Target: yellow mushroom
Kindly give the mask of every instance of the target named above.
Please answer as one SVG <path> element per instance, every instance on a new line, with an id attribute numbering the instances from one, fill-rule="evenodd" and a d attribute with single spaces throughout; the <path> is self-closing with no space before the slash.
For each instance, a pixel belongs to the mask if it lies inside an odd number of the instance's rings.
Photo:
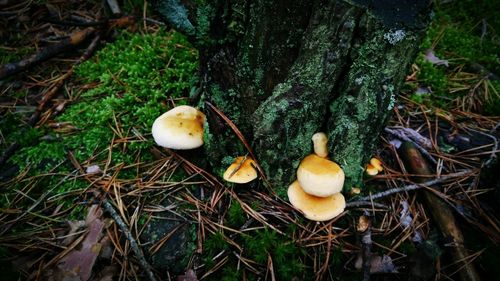
<path id="1" fill-rule="evenodd" d="M 358 187 L 352 187 L 351 192 L 352 195 L 357 195 L 361 193 L 361 189 Z"/>
<path id="2" fill-rule="evenodd" d="M 336 193 L 326 197 L 319 197 L 308 194 L 303 190 L 298 181 L 294 181 L 289 187 L 287 192 L 289 200 L 292 205 L 303 213 L 306 218 L 315 221 L 324 221 L 329 220 L 337 216 L 343 212 L 346 205 L 344 196 L 340 193 Z"/>
<path id="3" fill-rule="evenodd" d="M 297 179 L 304 191 L 311 195 L 322 197 L 326 197 L 339 192 L 342 191 L 345 178 L 344 172 L 338 164 L 327 159 L 318 156 L 314 154 L 312 154 L 305 157 L 301 162 L 297 170 Z"/>
<path id="4" fill-rule="evenodd" d="M 223 177 L 226 181 L 240 184 L 247 183 L 257 178 L 257 172 L 255 169 L 255 164 L 254 160 L 248 157 L 240 156 L 235 159 L 235 160 L 224 173 Z"/>
<path id="5" fill-rule="evenodd" d="M 383 170 L 382 162 L 379 159 L 375 158 L 371 158 L 370 163 L 378 172 L 384 171 Z"/>
<path id="6" fill-rule="evenodd" d="M 374 176 L 378 174 L 378 170 L 373 166 L 374 165 L 368 164 L 365 171 L 367 175 Z"/>

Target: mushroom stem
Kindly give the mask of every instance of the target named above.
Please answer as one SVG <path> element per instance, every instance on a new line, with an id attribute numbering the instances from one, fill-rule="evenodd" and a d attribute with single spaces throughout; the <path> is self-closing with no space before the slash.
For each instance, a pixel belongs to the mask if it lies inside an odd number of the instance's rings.
<path id="1" fill-rule="evenodd" d="M 318 156 L 324 158 L 326 158 L 328 154 L 328 150 L 327 143 L 328 140 L 326 134 L 322 132 L 318 132 L 313 135 L 312 138 L 313 143 L 314 147 L 314 153 Z"/>

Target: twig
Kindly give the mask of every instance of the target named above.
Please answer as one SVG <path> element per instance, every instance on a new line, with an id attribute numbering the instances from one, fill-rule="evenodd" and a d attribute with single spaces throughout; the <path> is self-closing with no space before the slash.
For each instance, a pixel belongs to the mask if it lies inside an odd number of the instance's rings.
<path id="1" fill-rule="evenodd" d="M 99 199 L 100 199 L 104 208 L 110 215 L 117 224 L 120 229 L 125 235 L 127 239 L 130 243 L 130 247 L 131 247 L 138 260 L 140 265 L 146 273 L 147 276 L 150 281 L 157 281 L 152 271 L 152 266 L 148 263 L 143 254 L 137 242 L 119 214 L 116 211 L 111 203 L 105 198 L 106 194 L 102 195 L 99 191 L 94 191 L 94 196 Z M 82 167 L 71 152 L 68 155 L 69 158 L 74 167 L 83 174 L 84 172 Z M 83 177 L 91 184 L 94 185 L 96 182 L 89 178 L 88 176 Z"/>
<path id="2" fill-rule="evenodd" d="M 407 136 L 406 133 L 400 130 L 397 130 L 386 127 L 384 130 L 386 132 L 404 141 L 406 141 L 414 143 L 418 150 L 428 159 L 434 164 L 437 165 L 437 162 L 433 156 L 423 147 L 413 139 Z M 448 170 L 444 167 L 443 167 L 446 172 Z"/>
<path id="3" fill-rule="evenodd" d="M 466 262 L 468 254 L 464 246 L 464 238 L 461 230 L 449 206 L 435 194 L 429 190 L 425 190 L 423 193 L 423 197 L 429 209 L 434 222 L 437 226 L 445 238 L 451 241 L 450 246 L 451 257 L 457 262 L 464 263 L 462 268 L 459 272 L 460 277 L 459 280 L 466 281 L 475 281 L 480 280 L 479 276 L 474 267 L 473 264 Z M 404 142 L 400 148 L 399 151 L 404 162 L 404 164 L 411 173 L 422 175 L 431 175 L 431 171 L 425 160 L 414 145 L 410 142 Z M 423 177 L 416 177 L 415 181 L 422 181 Z"/>
<path id="4" fill-rule="evenodd" d="M 27 123 L 29 126 L 34 127 L 38 121 L 42 112 L 46 105 L 56 94 L 63 85 L 66 80 L 73 75 L 74 67 L 90 58 L 90 57 L 97 47 L 100 39 L 100 33 L 97 34 L 82 55 L 68 71 L 57 79 L 56 83 L 48 90 L 40 102 L 35 111 L 30 117 Z M 0 157 L 0 167 L 4 165 L 5 163 L 14 153 L 21 145 L 15 141 L 9 145 L 9 146 Z"/>
<path id="5" fill-rule="evenodd" d="M 39 52 L 27 58 L 15 63 L 10 63 L 0 66 L 0 80 L 20 72 L 37 63 L 47 60 L 52 57 L 66 50 L 76 46 L 80 44 L 88 38 L 92 34 L 95 32 L 95 28 L 90 27 L 74 33 L 68 38 L 61 41 L 57 44 L 43 49 Z"/>
<path id="6" fill-rule="evenodd" d="M 99 42 L 101 38 L 101 34 L 102 33 L 98 32 L 82 55 L 81 56 L 76 63 L 77 64 L 79 64 L 89 59 L 94 52 L 97 48 Z"/>
<path id="7" fill-rule="evenodd" d="M 416 143 L 427 149 L 428 149 L 432 148 L 432 144 L 430 140 L 427 138 L 423 136 L 418 132 L 411 128 L 407 128 L 402 126 L 394 126 L 392 127 L 386 127 L 386 132 L 390 133 L 396 136 L 397 137 L 407 137 Z"/>
<path id="8" fill-rule="evenodd" d="M 444 175 L 439 178 L 421 183 L 408 185 L 400 188 L 394 188 L 381 192 L 367 196 L 359 198 L 355 201 L 349 202 L 346 206 L 354 206 L 358 202 L 363 201 L 374 200 L 382 198 L 396 193 L 405 192 L 420 189 L 426 187 L 430 187 L 437 184 L 441 183 L 450 179 L 467 175 L 471 174 L 474 171 L 469 169 L 460 172 Z"/>
<path id="9" fill-rule="evenodd" d="M 51 18 L 46 18 L 42 20 L 44 21 L 53 24 L 65 26 L 84 27 L 99 27 L 104 25 L 108 23 L 108 20 L 90 21 L 85 21 L 67 20 L 63 20 Z"/>
<path id="10" fill-rule="evenodd" d="M 20 72 L 35 64 L 49 59 L 61 53 L 62 52 L 75 47 L 79 45 L 87 39 L 97 30 L 93 27 L 89 27 L 71 34 L 69 37 L 62 40 L 56 44 L 45 48 L 29 57 L 18 62 L 5 64 L 0 66 L 0 80 Z M 135 23 L 135 18 L 130 16 L 125 16 L 120 18 L 103 22 L 108 24 L 107 28 L 111 29 L 115 27 L 123 27 L 131 25 Z M 97 23 L 101 25 L 101 22 Z"/>
<path id="11" fill-rule="evenodd" d="M 73 67 L 68 70 L 68 71 L 58 78 L 57 79 L 56 83 L 51 86 L 43 97 L 39 104 L 38 105 L 34 113 L 32 114 L 27 123 L 32 127 L 35 126 L 38 121 L 43 110 L 48 102 L 55 96 L 58 91 L 62 86 L 67 79 L 73 74 L 74 69 Z"/>
<path id="12" fill-rule="evenodd" d="M 73 173 L 71 173 L 66 176 L 42 194 L 40 196 L 27 210 L 18 216 L 13 220 L 1 223 L 4 224 L 4 225 L 0 231 L 0 237 L 3 235 L 10 229 L 14 226 L 14 224 L 21 220 L 24 217 L 32 212 L 39 204 L 43 202 L 44 204 L 46 198 L 51 192 L 57 188 L 63 183 L 67 181 L 72 175 L 73 177 Z"/>
<path id="13" fill-rule="evenodd" d="M 490 131 L 490 133 L 493 133 L 497 131 L 500 127 L 500 122 L 498 122 Z"/>
<path id="14" fill-rule="evenodd" d="M 96 191 L 94 194 L 96 198 L 102 198 L 101 200 L 104 208 L 111 216 L 117 224 L 118 226 L 125 235 L 127 239 L 130 243 L 130 247 L 131 247 L 139 262 L 141 266 L 145 271 L 147 276 L 150 281 L 156 281 L 151 265 L 147 261 L 144 256 L 144 255 L 137 242 L 133 236 L 131 232 L 120 216 L 116 211 L 112 205 L 105 197 L 102 197 L 100 193 Z"/>
<path id="15" fill-rule="evenodd" d="M 238 165 L 230 174 L 228 178 L 230 178 L 240 170 L 243 164 L 247 159 L 247 155 L 245 155 Z"/>
<path id="16" fill-rule="evenodd" d="M 166 24 L 165 23 L 154 19 L 149 18 L 145 17 L 147 18 L 143 18 L 143 22 L 144 21 L 148 23 L 155 24 L 161 26 L 166 26 Z"/>
<path id="17" fill-rule="evenodd" d="M 475 129 L 469 128 L 469 130 L 471 130 L 484 136 L 488 137 L 493 140 L 494 146 L 492 150 L 491 149 L 491 154 L 487 161 L 485 163 L 484 161 L 484 166 L 488 167 L 497 157 L 498 147 L 498 139 L 494 136 L 480 131 Z"/>
<path id="18" fill-rule="evenodd" d="M 384 204 L 379 203 L 375 202 L 365 201 L 361 201 L 355 200 L 357 201 L 354 201 L 346 203 L 346 208 L 352 208 L 366 206 L 375 207 L 385 209 L 390 209 L 390 207 Z"/>
<path id="19" fill-rule="evenodd" d="M 332 242 L 333 238 L 332 229 L 332 223 L 330 222 L 327 226 L 326 228 L 327 232 L 327 244 L 323 264 L 316 273 L 315 276 L 316 274 L 315 281 L 324 280 L 325 274 L 328 270 L 330 265 L 329 261 L 330 259 L 330 254 L 332 250 Z"/>

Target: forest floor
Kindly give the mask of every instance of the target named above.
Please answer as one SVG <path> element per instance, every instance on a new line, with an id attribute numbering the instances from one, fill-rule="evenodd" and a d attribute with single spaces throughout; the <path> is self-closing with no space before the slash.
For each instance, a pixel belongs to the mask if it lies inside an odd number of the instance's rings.
<path id="1" fill-rule="evenodd" d="M 123 1 L 121 14 L 113 14 L 104 1 L 0 1 L 0 152 L 0 268 L 2 280 L 362 280 L 370 272 L 372 280 L 464 280 L 466 275 L 493 281 L 499 275 L 500 231 L 500 165 L 498 160 L 500 132 L 500 19 L 493 14 L 500 9 L 500 1 L 439 1 L 433 21 L 396 103 L 392 117 L 380 138 L 380 143 L 373 155 L 383 162 L 383 172 L 367 178 L 359 193 L 344 194 L 349 205 L 344 213 L 332 220 L 319 223 L 306 220 L 287 202 L 277 197 L 260 180 L 243 187 L 230 185 L 208 171 L 201 151 L 175 152 L 156 146 L 149 131 L 154 119 L 173 105 L 189 104 L 197 89 L 197 51 L 179 34 L 160 23 L 149 5 L 141 1 Z M 411 153 L 421 156 L 420 170 L 409 169 L 404 160 Z M 405 142 L 411 143 L 414 148 L 405 149 Z M 363 264 L 371 255 L 371 264 Z"/>

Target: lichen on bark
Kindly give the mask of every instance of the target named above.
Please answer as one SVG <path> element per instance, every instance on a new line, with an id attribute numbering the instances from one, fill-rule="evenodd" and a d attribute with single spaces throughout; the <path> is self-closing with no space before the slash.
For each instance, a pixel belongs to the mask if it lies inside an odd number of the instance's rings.
<path id="1" fill-rule="evenodd" d="M 343 167 L 347 179 L 345 187 L 360 186 L 365 163 L 367 163 L 371 153 L 392 109 L 397 91 L 401 86 L 407 71 L 413 60 L 420 38 L 420 34 L 412 30 L 397 29 L 401 37 L 397 38 L 386 36 L 394 30 L 386 27 L 376 18 L 368 13 L 362 16 L 358 28 L 362 30 L 363 35 L 355 39 L 354 47 L 351 53 L 351 66 L 339 86 L 341 95 L 330 103 L 330 117 L 328 121 L 328 132 L 332 157 L 336 161 Z"/>
<path id="2" fill-rule="evenodd" d="M 263 168 L 279 196 L 284 194 L 284 187 L 293 180 L 300 160 L 312 151 L 311 138 L 314 133 L 323 129 L 328 102 L 335 97 L 334 87 L 345 65 L 350 50 L 356 18 L 356 9 L 332 4 L 317 9 L 305 33 L 300 54 L 290 70 L 287 78 L 274 89 L 272 96 L 262 103 L 253 115 L 255 146 L 256 152 Z"/>
<path id="3" fill-rule="evenodd" d="M 428 8 L 426 1 L 386 0 L 374 4 L 364 0 L 328 1 L 310 1 L 268 0 L 226 2 L 228 1 L 199 1 L 198 11 L 213 11 L 209 22 L 203 21 L 204 28 L 196 27 L 201 32 L 194 38 L 214 38 L 218 40 L 199 40 L 201 63 L 200 77 L 202 90 L 201 106 L 208 100 L 234 122 L 251 144 L 264 171 L 277 194 L 282 197 L 295 176 L 295 171 L 301 159 L 312 151 L 311 136 L 318 131 L 326 131 L 330 138 L 330 156 L 342 166 L 347 177 L 346 188 L 360 185 L 364 164 L 370 156 L 380 133 L 394 105 L 394 100 L 413 58 L 427 22 Z M 215 171 L 222 171 L 222 160 L 247 153 L 230 128 L 216 114 L 205 108 L 207 116 L 206 149 L 208 157 Z"/>

